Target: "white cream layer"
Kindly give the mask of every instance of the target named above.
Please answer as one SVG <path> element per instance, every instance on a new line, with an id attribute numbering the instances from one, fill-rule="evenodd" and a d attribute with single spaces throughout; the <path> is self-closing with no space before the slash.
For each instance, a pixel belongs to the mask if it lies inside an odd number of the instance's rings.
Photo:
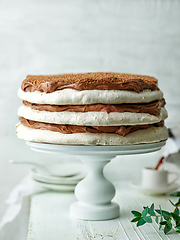
<path id="1" fill-rule="evenodd" d="M 150 102 L 158 99 L 162 99 L 164 94 L 160 91 L 155 91 L 145 90 L 139 93 L 133 91 L 119 90 L 87 90 L 79 91 L 72 89 L 66 89 L 60 90 L 50 93 L 46 93 L 38 91 L 32 92 L 25 92 L 20 88 L 18 91 L 18 95 L 20 98 L 29 102 L 41 104 L 65 105 L 77 105 L 92 104 L 99 103 L 108 104 L 133 103 L 137 103 Z"/>
<path id="2" fill-rule="evenodd" d="M 31 109 L 31 108 L 24 105 L 23 105 L 19 108 L 18 113 L 18 115 L 27 119 L 36 121 L 41 122 L 59 124 L 77 125 L 88 126 L 110 126 L 129 125 L 133 125 L 150 124 L 158 122 L 167 118 L 167 112 L 165 108 L 161 108 L 161 111 L 159 116 L 149 115 L 151 114 L 145 113 L 136 113 L 126 112 L 122 113 L 116 112 L 112 112 L 108 114 L 105 112 L 70 112 L 66 111 L 60 112 L 56 112 L 42 111 Z"/>
<path id="3" fill-rule="evenodd" d="M 124 137 L 121 136 L 117 134 L 109 134 L 103 133 L 99 134 L 91 133 L 85 133 L 67 134 L 63 134 L 58 132 L 54 132 L 47 130 L 42 130 L 30 128 L 26 127 L 21 124 L 17 127 L 17 134 L 18 138 L 28 141 L 46 143 L 60 144 L 83 145 L 131 145 L 145 143 L 150 143 L 157 142 L 168 139 L 168 135 L 166 127 L 150 128 L 130 133 Z"/>

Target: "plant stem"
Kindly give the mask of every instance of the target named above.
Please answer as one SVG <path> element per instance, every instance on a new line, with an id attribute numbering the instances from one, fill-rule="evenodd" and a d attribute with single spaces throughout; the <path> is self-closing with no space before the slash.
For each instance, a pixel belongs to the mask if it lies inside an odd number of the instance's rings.
<path id="1" fill-rule="evenodd" d="M 179 205 L 177 205 L 173 212 L 174 214 L 175 212 L 180 206 L 180 203 Z"/>

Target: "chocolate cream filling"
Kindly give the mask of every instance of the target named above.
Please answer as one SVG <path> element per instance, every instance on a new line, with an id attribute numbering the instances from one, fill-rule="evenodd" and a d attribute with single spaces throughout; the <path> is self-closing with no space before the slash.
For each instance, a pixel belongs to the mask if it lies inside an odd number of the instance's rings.
<path id="1" fill-rule="evenodd" d="M 140 92 L 146 89 L 153 91 L 156 90 L 160 90 L 157 86 L 157 80 L 153 77 L 141 75 L 128 74 L 116 73 L 108 72 L 110 73 L 102 72 L 97 72 L 95 73 L 66 74 L 52 75 L 28 75 L 24 81 L 22 82 L 21 89 L 26 92 L 30 92 L 39 91 L 49 93 L 59 90 L 63 90 L 64 89 L 69 88 L 81 91 L 82 90 L 124 90 L 131 91 Z"/>
<path id="2" fill-rule="evenodd" d="M 100 111 L 105 112 L 109 114 L 111 112 L 121 112 L 144 113 L 148 113 L 152 115 L 158 116 L 160 114 L 161 108 L 162 107 L 164 107 L 165 103 L 165 99 L 161 99 L 161 100 L 154 101 L 150 103 L 124 104 L 101 104 L 81 105 L 57 105 L 39 104 L 31 103 L 24 100 L 23 99 L 23 104 L 33 109 L 41 111 L 58 112 L 64 111 L 75 112 L 83 112 L 96 111 Z"/>
<path id="3" fill-rule="evenodd" d="M 48 130 L 58 132 L 65 134 L 82 133 L 88 132 L 89 133 L 111 133 L 118 134 L 124 137 L 126 135 L 129 133 L 140 130 L 141 129 L 145 129 L 153 127 L 163 127 L 164 125 L 164 121 L 162 121 L 158 123 L 141 125 L 129 126 L 87 126 L 67 125 L 63 125 L 47 123 L 39 122 L 26 119 L 22 117 L 19 117 L 20 122 L 25 126 L 27 127 L 44 130 Z"/>

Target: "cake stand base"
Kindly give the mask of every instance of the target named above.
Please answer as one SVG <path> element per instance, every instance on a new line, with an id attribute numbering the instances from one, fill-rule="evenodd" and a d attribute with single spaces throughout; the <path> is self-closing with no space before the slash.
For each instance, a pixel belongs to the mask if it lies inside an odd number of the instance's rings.
<path id="1" fill-rule="evenodd" d="M 88 173 L 86 177 L 81 181 L 77 185 L 75 189 L 75 194 L 78 202 L 72 204 L 70 208 L 70 215 L 75 218 L 87 220 L 106 220 L 115 218 L 119 216 L 119 208 L 118 204 L 111 202 L 111 201 L 115 195 L 115 188 L 113 184 L 105 178 L 103 172 L 104 166 L 108 163 L 114 158 L 119 155 L 127 155 L 147 153 L 156 151 L 161 149 L 161 147 L 165 145 L 165 141 L 162 142 L 149 144 L 130 145 L 124 146 L 83 146 L 61 145 L 45 144 L 30 142 L 26 142 L 33 150 L 38 151 L 49 153 L 58 153 L 68 155 L 73 155 L 79 158 L 82 162 L 88 169 Z"/>
<path id="2" fill-rule="evenodd" d="M 106 220 L 113 219 L 119 217 L 119 205 L 113 202 L 109 203 L 111 204 L 101 205 L 90 205 L 84 204 L 80 202 L 74 202 L 70 207 L 70 213 L 71 217 L 86 220 Z"/>

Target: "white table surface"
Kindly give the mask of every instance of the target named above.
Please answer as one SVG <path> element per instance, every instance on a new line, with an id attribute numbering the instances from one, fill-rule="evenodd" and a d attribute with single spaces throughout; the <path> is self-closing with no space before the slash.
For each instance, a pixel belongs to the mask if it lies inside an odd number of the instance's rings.
<path id="1" fill-rule="evenodd" d="M 117 191 L 116 195 L 114 199 L 120 206 L 120 217 L 112 220 L 104 221 L 87 221 L 74 219 L 69 216 L 69 210 L 70 204 L 76 201 L 74 194 L 68 193 L 46 192 L 32 197 L 30 214 L 30 218 L 28 234 L 28 240 L 37 240 L 64 239 L 62 240 L 85 239 L 90 240 L 94 239 L 98 240 L 103 239 L 111 240 L 120 239 L 154 239 L 152 240 L 161 239 L 171 239 L 176 240 L 180 239 L 180 235 L 174 231 L 166 236 L 162 231 L 158 230 L 159 226 L 154 222 L 137 228 L 135 223 L 131 223 L 131 220 L 135 217 L 131 214 L 131 210 L 135 210 L 142 211 L 143 206 L 149 206 L 154 202 L 157 209 L 161 204 L 162 209 L 173 210 L 171 205 L 169 202 L 169 196 L 147 196 L 133 191 L 128 185 L 128 181 L 114 181 Z M 173 202 L 178 199 L 173 198 Z"/>

